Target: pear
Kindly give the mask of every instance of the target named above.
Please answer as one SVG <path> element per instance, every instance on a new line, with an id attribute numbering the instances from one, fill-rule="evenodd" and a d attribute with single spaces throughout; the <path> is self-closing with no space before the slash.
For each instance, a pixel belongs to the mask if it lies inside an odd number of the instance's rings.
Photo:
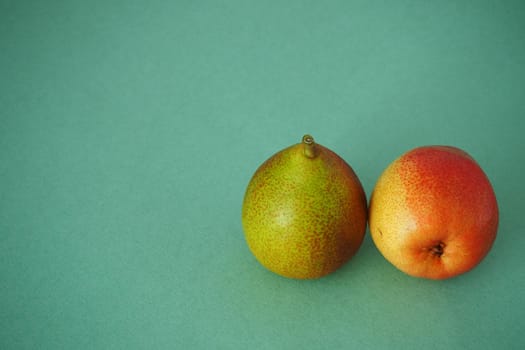
<path id="1" fill-rule="evenodd" d="M 312 136 L 304 135 L 302 142 L 282 150 L 268 159 L 258 168 L 247 186 L 242 209 L 242 223 L 248 247 L 259 262 L 268 269 L 281 276 L 299 279 L 316 279 L 331 273 L 341 267 L 357 252 L 363 241 L 367 223 L 367 200 L 361 183 L 351 167 L 338 155 L 322 145 L 315 143 Z"/>
<path id="2" fill-rule="evenodd" d="M 466 273 L 478 265 L 490 251 L 496 238 L 499 220 L 499 213 L 497 199 L 490 180 L 475 159 L 465 151 L 454 146 L 428 145 L 414 148 L 398 157 L 383 171 L 376 184 L 371 197 L 369 215 L 370 219 L 369 223 L 371 236 L 377 248 L 390 263 L 407 274 L 415 277 L 438 280 L 447 279 Z"/>

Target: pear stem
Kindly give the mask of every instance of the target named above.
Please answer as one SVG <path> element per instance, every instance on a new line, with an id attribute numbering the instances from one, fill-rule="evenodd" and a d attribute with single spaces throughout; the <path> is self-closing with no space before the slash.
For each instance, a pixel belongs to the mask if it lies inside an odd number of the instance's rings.
<path id="1" fill-rule="evenodd" d="M 304 146 L 304 153 L 306 157 L 310 158 L 314 158 L 317 156 L 317 152 L 316 145 L 314 139 L 311 135 L 307 134 L 303 136 L 302 141 L 302 142 Z"/>

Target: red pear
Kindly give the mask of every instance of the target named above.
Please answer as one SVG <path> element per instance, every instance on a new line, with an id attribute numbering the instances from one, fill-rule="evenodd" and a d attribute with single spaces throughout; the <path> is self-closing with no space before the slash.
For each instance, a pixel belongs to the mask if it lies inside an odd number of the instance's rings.
<path id="1" fill-rule="evenodd" d="M 379 178 L 371 197 L 369 212 L 369 222 L 371 235 L 375 244 L 384 257 L 400 270 L 412 276 L 433 279 L 444 279 L 453 277 L 471 270 L 481 262 L 490 250 L 496 237 L 498 222 L 498 206 L 493 188 L 485 173 L 472 157 L 458 148 L 446 146 L 426 146 L 413 149 L 392 162 Z"/>

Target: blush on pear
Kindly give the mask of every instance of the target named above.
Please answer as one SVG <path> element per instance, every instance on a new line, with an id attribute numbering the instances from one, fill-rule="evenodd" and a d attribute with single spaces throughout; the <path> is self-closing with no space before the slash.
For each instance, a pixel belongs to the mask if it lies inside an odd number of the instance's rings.
<path id="1" fill-rule="evenodd" d="M 371 235 L 376 246 L 386 259 L 400 270 L 412 276 L 433 279 L 446 279 L 465 273 L 479 264 L 489 252 L 495 240 L 498 226 L 498 206 L 493 188 L 487 176 L 475 160 L 463 150 L 448 146 L 425 146 L 416 148 L 402 155 L 388 166 L 378 180 L 371 196 L 369 211 L 369 222 Z"/>

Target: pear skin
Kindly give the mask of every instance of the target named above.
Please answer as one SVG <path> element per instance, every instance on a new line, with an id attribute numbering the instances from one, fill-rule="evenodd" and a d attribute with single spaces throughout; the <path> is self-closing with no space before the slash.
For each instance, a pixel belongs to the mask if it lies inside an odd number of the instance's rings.
<path id="1" fill-rule="evenodd" d="M 378 180 L 371 196 L 369 212 L 369 221 L 371 236 L 378 249 L 387 260 L 400 270 L 412 276 L 430 279 L 445 279 L 457 276 L 471 270 L 481 262 L 490 250 L 496 238 L 499 217 L 497 200 L 492 185 L 483 170 L 471 156 L 459 148 L 448 146 L 422 146 L 407 152 L 392 162 L 384 171 Z"/>
<path id="2" fill-rule="evenodd" d="M 352 168 L 334 152 L 315 142 L 310 135 L 304 135 L 302 142 L 282 150 L 271 157 L 258 168 L 249 183 L 244 198 L 242 210 L 242 222 L 247 244 L 258 261 L 268 269 L 282 276 L 299 279 L 313 279 L 322 277 L 335 271 L 348 261 L 358 250 L 362 243 L 367 225 L 367 201 L 362 185 Z"/>

